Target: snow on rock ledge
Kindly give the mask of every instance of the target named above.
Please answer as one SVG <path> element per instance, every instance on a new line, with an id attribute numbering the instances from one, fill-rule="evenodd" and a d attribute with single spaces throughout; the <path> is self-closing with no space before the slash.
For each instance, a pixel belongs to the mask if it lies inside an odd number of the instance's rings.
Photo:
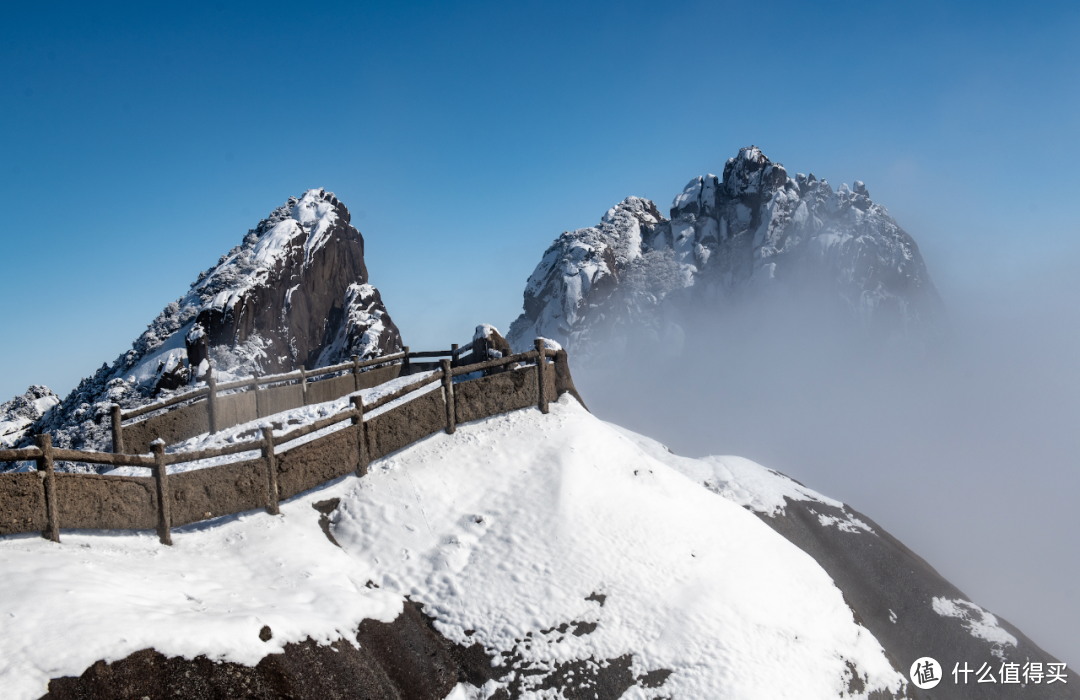
<path id="1" fill-rule="evenodd" d="M 0 448 L 10 448 L 22 439 L 30 426 L 60 402 L 60 398 L 45 386 L 39 385 L 32 385 L 24 394 L 0 404 Z"/>

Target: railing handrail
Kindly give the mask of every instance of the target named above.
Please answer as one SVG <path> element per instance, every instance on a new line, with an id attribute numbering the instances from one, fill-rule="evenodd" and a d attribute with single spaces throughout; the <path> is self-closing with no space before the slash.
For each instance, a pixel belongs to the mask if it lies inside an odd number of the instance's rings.
<path id="1" fill-rule="evenodd" d="M 250 387 L 257 381 L 259 385 L 279 383 L 299 379 L 308 379 L 355 368 L 361 369 L 398 360 L 404 360 L 407 356 L 405 351 L 393 354 L 377 357 L 355 363 L 351 361 L 313 370 L 294 370 L 290 372 L 272 375 L 257 375 L 228 382 L 217 384 L 215 389 L 219 392 L 232 389 Z M 122 410 L 121 415 L 122 420 L 129 420 L 186 401 L 200 398 L 209 394 L 210 387 L 201 387 L 162 400 L 131 409 Z M 417 356 L 414 352 L 408 356 Z"/>
<path id="2" fill-rule="evenodd" d="M 168 465 L 194 462 L 219 457 L 259 451 L 259 457 L 206 466 L 210 470 L 227 466 L 233 469 L 259 464 L 266 475 L 266 509 L 273 514 L 278 514 L 277 460 L 275 447 L 350 420 L 359 430 L 357 475 L 367 474 L 369 429 L 365 418 L 373 411 L 421 390 L 438 381 L 442 382 L 442 402 L 446 409 L 445 431 L 455 433 L 457 406 L 454 377 L 518 362 L 530 362 L 536 365 L 537 405 L 542 413 L 548 413 L 548 401 L 567 391 L 578 397 L 570 378 L 565 351 L 548 351 L 538 338 L 535 350 L 454 368 L 452 360 L 443 359 L 438 369 L 378 398 L 366 406 L 358 392 L 350 396 L 351 407 L 276 436 L 265 422 L 260 426 L 261 439 L 252 439 L 200 450 L 165 453 L 165 442 L 159 438 L 150 444 L 151 454 L 112 453 L 54 448 L 49 434 L 37 435 L 37 447 L 0 450 L 0 461 L 36 460 L 41 478 L 48 526 L 42 535 L 59 543 L 59 505 L 54 466 L 55 461 L 150 467 L 156 495 L 151 501 L 157 512 L 159 538 L 163 544 L 171 544 L 171 503 Z M 554 359 L 554 395 L 548 394 L 548 359 Z M 73 474 L 64 476 L 137 480 L 130 477 Z M 493 406 L 481 415 L 492 415 L 511 409 Z M 330 435 L 316 437 L 312 442 L 319 442 Z M 399 419 L 411 421 L 404 413 Z M 408 438 L 414 441 L 424 436 Z"/>
<path id="3" fill-rule="evenodd" d="M 144 455 L 52 448 L 53 459 L 58 461 L 130 466 L 152 467 L 155 463 L 152 454 Z M 184 463 L 256 450 L 262 443 L 261 438 L 214 448 L 200 450 L 166 453 L 165 464 Z M 274 445 L 282 444 L 351 418 L 357 414 L 356 408 L 349 408 L 274 438 Z M 442 368 L 377 399 L 370 404 L 363 404 L 363 413 L 373 411 L 443 378 Z M 451 375 L 455 377 L 516 362 L 533 361 L 538 357 L 538 352 L 534 350 L 501 358 L 452 368 Z M 43 454 L 39 447 L 24 448 L 0 450 L 0 462 L 15 461 L 30 461 L 40 459 Z M 391 358 L 399 360 L 403 352 Z M 345 367 L 353 367 L 351 362 Z M 198 390 L 205 393 L 205 389 Z"/>

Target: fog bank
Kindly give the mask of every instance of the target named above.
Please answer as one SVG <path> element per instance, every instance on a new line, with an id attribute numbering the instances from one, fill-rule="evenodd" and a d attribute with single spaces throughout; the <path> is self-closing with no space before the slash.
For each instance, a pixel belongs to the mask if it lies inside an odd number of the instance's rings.
<path id="1" fill-rule="evenodd" d="M 884 345 L 802 305 L 752 305 L 686 320 L 686 341 L 681 357 L 629 357 L 575 370 L 575 381 L 596 415 L 662 441 L 677 453 L 692 456 L 727 454 L 744 456 L 783 473 L 866 514 L 914 550 L 977 603 L 1015 624 L 1048 652 L 1073 665 L 1080 664 L 1080 598 L 1075 583 L 1080 576 L 1075 534 L 1080 533 L 1080 511 L 1075 502 L 1080 489 L 1080 344 L 1076 308 L 1078 284 L 1038 280 L 970 292 L 965 299 L 946 299 L 951 321 L 948 336 L 924 350 Z"/>

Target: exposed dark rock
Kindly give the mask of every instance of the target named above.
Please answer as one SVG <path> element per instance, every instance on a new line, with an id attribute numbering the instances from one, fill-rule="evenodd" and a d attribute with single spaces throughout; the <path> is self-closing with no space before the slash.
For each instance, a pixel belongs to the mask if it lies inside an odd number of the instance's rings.
<path id="1" fill-rule="evenodd" d="M 330 529 L 330 521 L 329 516 L 338 506 L 340 502 L 339 497 L 313 503 L 312 507 L 320 513 L 319 525 L 327 539 L 336 546 L 341 547 L 334 537 Z"/>
<path id="2" fill-rule="evenodd" d="M 984 663 L 990 664 L 996 677 L 1002 661 L 1023 664 L 1029 661 L 1056 664 L 1056 660 L 1004 619 L 996 617 L 996 625 L 1016 639 L 1016 644 L 992 642 L 973 633 L 983 621 L 983 610 L 968 601 L 967 596 L 941 576 L 933 567 L 870 519 L 848 507 L 838 508 L 821 502 L 786 500 L 785 512 L 772 517 L 757 512 L 760 519 L 813 557 L 836 582 L 858 623 L 866 627 L 881 644 L 895 667 L 906 676 L 913 661 L 927 655 L 939 661 L 948 679 L 931 691 L 922 691 L 910 684 L 908 691 L 913 697 L 940 700 L 985 698 L 1007 700 L 1019 696 L 1018 686 L 984 683 L 954 684 L 951 671 L 955 663 L 968 663 L 977 668 Z M 1068 668 L 1068 682 L 1026 687 L 1023 691 L 1041 700 L 1080 699 L 1080 676 Z M 934 599 L 962 602 L 955 604 L 968 615 L 968 619 L 936 613 Z M 853 670 L 848 686 L 855 690 L 863 684 Z M 869 528 L 836 526 L 857 521 Z"/>
<path id="3" fill-rule="evenodd" d="M 407 602 L 401 615 L 391 624 L 365 620 L 357 635 L 360 650 L 344 640 L 323 647 L 310 640 L 286 646 L 284 653 L 268 655 L 256 667 L 214 662 L 203 657 L 190 660 L 177 657 L 168 658 L 149 648 L 110 664 L 99 661 L 78 678 L 54 678 L 42 700 L 138 700 L 145 698 L 181 697 L 190 700 L 305 699 L 442 700 L 458 681 L 459 669 L 449 650 L 449 643 L 434 632 L 415 606 Z"/>
<path id="4" fill-rule="evenodd" d="M 361 698 L 365 700 L 441 700 L 461 681 L 480 687 L 492 680 L 502 684 L 491 698 L 515 700 L 528 690 L 558 689 L 567 700 L 616 700 L 631 686 L 660 688 L 672 671 L 657 668 L 636 679 L 630 670 L 632 658 L 630 654 L 607 660 L 582 659 L 545 668 L 523 662 L 520 654 L 503 655 L 503 665 L 493 666 L 494 655 L 477 642 L 468 646 L 452 643 L 435 629 L 434 620 L 423 613 L 423 605 L 406 601 L 401 614 L 390 624 L 369 620 L 362 622 L 355 637 L 360 649 L 342 640 L 323 647 L 310 640 L 286 645 L 283 653 L 269 655 L 253 667 L 199 657 L 189 660 L 179 657 L 167 657 L 149 648 L 112 663 L 97 662 L 80 676 L 53 679 L 43 700 L 141 700 L 145 697 L 157 698 L 182 697 L 191 700 L 329 700 Z M 271 628 L 264 626 L 259 635 L 264 642 L 272 639 Z"/>

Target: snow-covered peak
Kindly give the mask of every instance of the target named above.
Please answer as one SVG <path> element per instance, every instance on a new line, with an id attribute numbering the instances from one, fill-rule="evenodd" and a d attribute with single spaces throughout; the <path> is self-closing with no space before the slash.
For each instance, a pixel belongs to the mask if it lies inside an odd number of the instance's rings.
<path id="1" fill-rule="evenodd" d="M 610 340 L 617 349 L 630 343 L 684 337 L 679 318 L 689 305 L 711 305 L 785 287 L 797 295 L 811 289 L 864 326 L 876 325 L 885 336 L 910 338 L 921 345 L 941 315 L 940 302 L 915 243 L 882 206 L 872 202 L 863 181 L 833 191 L 827 181 L 799 173 L 792 179 L 781 164 L 772 162 L 756 146 L 748 146 L 725 164 L 722 181 L 714 175 L 694 177 L 672 201 L 670 222 L 660 216 L 652 202 L 631 196 L 605 213 L 598 226 L 564 233 L 546 252 L 526 284 L 524 312 L 514 323 L 507 340 L 518 350 L 537 336 L 556 338 L 579 361 L 592 352 L 590 346 Z"/>
<path id="2" fill-rule="evenodd" d="M 630 196 L 604 213 L 598 226 L 564 232 L 549 248 L 527 282 L 525 293 L 525 307 L 533 316 L 543 318 L 534 328 L 514 322 L 507 339 L 515 351 L 529 350 L 535 337 L 550 338 L 561 344 L 567 344 L 581 313 L 585 310 L 585 300 L 594 295 L 609 292 L 618 286 L 620 271 L 638 260 L 656 244 L 656 231 L 667 222 L 651 200 Z"/>
<path id="3" fill-rule="evenodd" d="M 727 161 L 723 175 L 723 189 L 729 197 L 739 197 L 749 194 L 759 194 L 767 196 L 786 183 L 788 179 L 786 171 L 780 163 L 773 163 L 755 146 L 741 148 L 738 156 Z"/>
<path id="4" fill-rule="evenodd" d="M 203 378 L 211 365 L 219 381 L 260 373 L 288 372 L 301 366 L 311 369 L 336 363 L 356 353 L 364 359 L 399 350 L 401 339 L 375 287 L 369 284 L 361 233 L 350 225 L 350 212 L 333 193 L 317 187 L 289 199 L 245 234 L 240 242 L 199 275 L 182 298 L 168 304 L 124 355 L 83 381 L 49 421 L 34 428 L 52 431 L 58 446 L 109 449 L 108 404 L 116 401 L 127 408 L 142 404 L 164 391 L 180 390 Z"/>

